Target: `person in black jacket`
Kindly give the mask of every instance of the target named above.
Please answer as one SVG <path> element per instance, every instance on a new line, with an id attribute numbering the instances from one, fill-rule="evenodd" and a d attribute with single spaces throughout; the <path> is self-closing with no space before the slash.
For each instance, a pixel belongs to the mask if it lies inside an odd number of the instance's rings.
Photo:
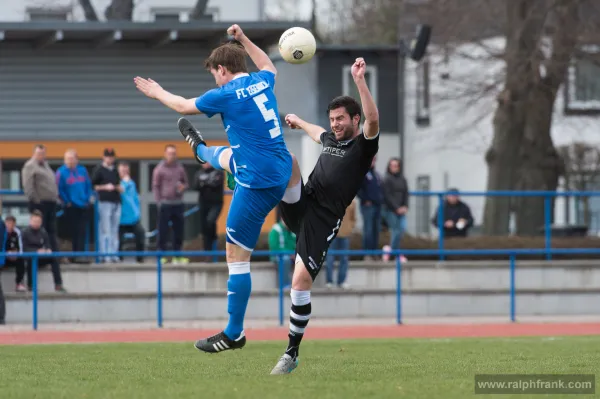
<path id="1" fill-rule="evenodd" d="M 195 176 L 193 185 L 193 189 L 199 191 L 198 201 L 199 203 L 204 250 L 208 251 L 213 249 L 213 244 L 217 238 L 217 221 L 223 207 L 224 191 L 224 173 L 212 167 L 209 163 L 205 163 Z"/>
<path id="2" fill-rule="evenodd" d="M 51 245 L 48 234 L 42 226 L 42 213 L 35 209 L 30 216 L 30 223 L 28 227 L 24 229 L 22 234 L 23 250 L 25 252 L 36 252 L 41 255 L 47 253 L 52 253 Z M 46 257 L 40 256 L 38 259 L 38 266 L 41 267 L 50 264 L 54 281 L 56 292 L 66 292 L 63 286 L 62 278 L 58 259 L 54 257 Z M 26 262 L 31 269 L 31 262 L 32 258 L 27 258 Z"/>
<path id="3" fill-rule="evenodd" d="M 443 230 L 445 238 L 462 237 L 466 237 L 468 233 L 468 229 L 473 226 L 474 222 L 469 206 L 459 199 L 459 192 L 457 188 L 448 189 L 448 194 L 445 200 L 443 214 Z M 438 219 L 439 211 L 439 205 L 431 221 L 434 227 L 439 227 Z"/>
<path id="4" fill-rule="evenodd" d="M 400 158 L 391 158 L 389 162 L 383 184 L 383 193 L 385 206 L 384 209 L 384 217 L 387 225 L 391 233 L 391 241 L 390 245 L 392 250 L 396 250 L 400 248 L 400 242 L 403 234 L 406 228 L 406 214 L 408 210 L 408 183 L 401 171 Z"/>
<path id="5" fill-rule="evenodd" d="M 383 202 L 383 194 L 381 178 L 375 169 L 375 164 L 376 160 L 374 156 L 371 167 L 365 176 L 363 183 L 357 195 L 360 200 L 360 208 L 363 220 L 363 248 L 366 250 L 378 250 L 379 240 L 379 235 L 381 228 L 381 210 Z M 373 260 L 374 256 L 365 256 L 365 260 Z"/>
<path id="6" fill-rule="evenodd" d="M 25 292 L 28 290 L 23 283 L 25 275 L 25 259 L 23 258 L 11 256 L 11 253 L 23 253 L 23 247 L 21 231 L 16 226 L 16 219 L 14 216 L 10 215 L 5 218 L 6 232 L 6 245 L 5 243 L 6 259 L 5 266 L 13 266 L 16 270 L 16 292 Z M 30 288 L 32 279 L 31 276 L 31 270 L 27 269 L 27 279 L 28 285 Z"/>

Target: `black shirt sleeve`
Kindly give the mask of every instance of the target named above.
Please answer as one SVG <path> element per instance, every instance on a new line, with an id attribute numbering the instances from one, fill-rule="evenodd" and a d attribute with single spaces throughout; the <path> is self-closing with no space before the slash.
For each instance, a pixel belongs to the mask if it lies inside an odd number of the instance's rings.
<path id="1" fill-rule="evenodd" d="M 376 155 L 378 151 L 379 145 L 379 141 L 380 133 L 375 137 L 371 139 L 366 138 L 366 137 L 362 131 L 358 137 L 358 141 L 365 155 L 372 157 Z"/>
<path id="2" fill-rule="evenodd" d="M 320 141 L 322 145 L 323 145 L 326 139 L 326 137 L 328 133 L 327 131 L 323 131 L 325 132 L 321 133 L 320 137 Z"/>

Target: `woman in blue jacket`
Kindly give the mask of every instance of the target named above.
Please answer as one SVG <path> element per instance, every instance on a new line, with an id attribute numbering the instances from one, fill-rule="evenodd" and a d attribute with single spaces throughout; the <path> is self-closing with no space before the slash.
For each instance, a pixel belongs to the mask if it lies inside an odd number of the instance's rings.
<path id="1" fill-rule="evenodd" d="M 129 164 L 123 161 L 119 163 L 118 168 L 120 179 L 120 183 L 123 189 L 121 193 L 121 214 L 119 230 L 119 251 L 123 250 L 124 237 L 126 233 L 133 233 L 135 237 L 136 251 L 140 252 L 144 251 L 145 245 L 145 231 L 140 222 L 140 203 L 136 185 L 130 176 L 130 171 Z M 136 257 L 139 263 L 143 263 L 143 257 Z"/>

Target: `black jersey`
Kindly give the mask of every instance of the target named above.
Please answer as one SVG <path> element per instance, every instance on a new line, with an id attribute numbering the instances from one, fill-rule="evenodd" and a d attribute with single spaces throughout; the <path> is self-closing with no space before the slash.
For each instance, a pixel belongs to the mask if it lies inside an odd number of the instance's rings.
<path id="1" fill-rule="evenodd" d="M 378 151 L 379 136 L 372 139 L 367 139 L 362 132 L 353 139 L 341 142 L 336 140 L 334 132 L 323 132 L 319 138 L 322 144 L 322 150 L 315 167 L 309 178 L 305 188 L 308 195 L 316 199 L 319 204 L 326 208 L 339 218 L 343 218 L 346 210 L 357 194 L 367 173 L 371 166 L 372 160 Z"/>

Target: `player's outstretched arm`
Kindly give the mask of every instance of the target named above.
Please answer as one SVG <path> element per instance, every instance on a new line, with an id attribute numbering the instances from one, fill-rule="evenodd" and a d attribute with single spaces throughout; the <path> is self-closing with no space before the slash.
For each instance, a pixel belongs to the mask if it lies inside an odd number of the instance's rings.
<path id="1" fill-rule="evenodd" d="M 312 124 L 305 121 L 294 114 L 289 114 L 285 116 L 285 121 L 291 129 L 301 129 L 305 131 L 314 141 L 320 144 L 321 142 L 320 138 L 323 132 L 327 131 L 321 127 L 317 125 Z"/>
<path id="2" fill-rule="evenodd" d="M 137 76 L 134 81 L 138 90 L 145 94 L 147 97 L 155 99 L 159 101 L 171 109 L 181 114 L 186 115 L 197 114 L 201 113 L 196 106 L 195 99 L 188 99 L 171 93 L 165 90 L 156 82 L 151 79 L 145 79 Z"/>
<path id="3" fill-rule="evenodd" d="M 277 71 L 273 63 L 265 52 L 257 46 L 245 35 L 240 27 L 236 24 L 230 27 L 227 31 L 228 35 L 232 36 L 233 38 L 241 43 L 252 60 L 259 70 L 266 70 L 270 71 L 275 74 L 277 74 Z"/>
<path id="4" fill-rule="evenodd" d="M 363 128 L 364 134 L 367 138 L 375 138 L 379 133 L 379 116 L 377 107 L 368 87 L 365 78 L 366 64 L 363 58 L 357 58 L 351 68 L 351 72 L 359 93 L 365 119 L 365 123 Z"/>

